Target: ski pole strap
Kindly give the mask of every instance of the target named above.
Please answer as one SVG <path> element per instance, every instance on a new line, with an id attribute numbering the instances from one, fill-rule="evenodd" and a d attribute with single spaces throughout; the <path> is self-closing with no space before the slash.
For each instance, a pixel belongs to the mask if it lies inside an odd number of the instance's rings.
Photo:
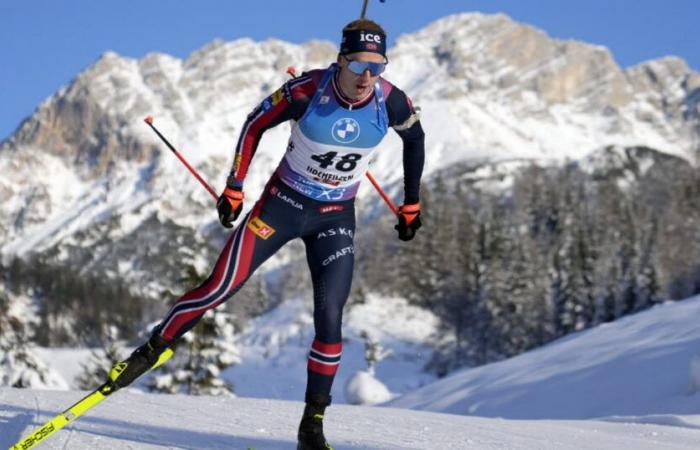
<path id="1" fill-rule="evenodd" d="M 415 213 L 420 212 L 420 203 L 417 203 L 413 204 L 408 204 L 401 206 L 401 212 L 404 213 Z"/>

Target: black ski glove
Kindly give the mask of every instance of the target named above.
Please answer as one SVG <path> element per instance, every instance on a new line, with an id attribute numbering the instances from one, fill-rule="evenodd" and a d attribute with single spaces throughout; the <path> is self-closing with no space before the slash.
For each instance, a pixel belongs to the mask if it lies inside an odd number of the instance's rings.
<path id="1" fill-rule="evenodd" d="M 398 217 L 398 224 L 394 227 L 398 232 L 398 238 L 403 241 L 409 241 L 413 239 L 417 230 L 421 227 L 422 224 L 420 218 L 420 203 L 403 205 L 399 208 Z"/>
<path id="2" fill-rule="evenodd" d="M 222 225 L 227 228 L 233 228 L 233 223 L 239 216 L 242 210 L 244 195 L 241 188 L 231 187 L 227 186 L 219 197 L 217 203 L 217 208 L 219 219 Z"/>

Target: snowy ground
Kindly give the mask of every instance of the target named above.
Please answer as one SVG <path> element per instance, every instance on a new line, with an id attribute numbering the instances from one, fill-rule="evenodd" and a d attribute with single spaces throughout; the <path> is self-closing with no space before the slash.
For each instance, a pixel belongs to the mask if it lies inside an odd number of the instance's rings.
<path id="1" fill-rule="evenodd" d="M 700 442 L 700 430 L 652 424 L 636 424 L 594 421 L 528 420 L 509 420 L 453 415 L 401 409 L 335 405 L 326 412 L 327 436 L 337 450 L 350 449 L 535 449 L 539 450 L 586 449 L 697 449 Z M 225 449 L 288 450 L 295 447 L 295 433 L 303 405 L 297 402 L 258 399 L 175 396 L 118 392 L 67 428 L 50 437 L 38 448 L 51 449 L 161 449 L 165 448 L 203 450 Z M 0 388 L 0 448 L 7 448 L 36 426 L 71 404 L 82 395 L 78 392 L 56 391 L 37 391 Z"/>
<path id="2" fill-rule="evenodd" d="M 559 420 L 605 418 L 630 422 L 657 423 L 700 429 L 700 310 L 700 296 L 679 302 L 664 304 L 608 324 L 568 336 L 535 350 L 504 361 L 462 371 L 394 400 L 392 406 L 459 414 L 516 419 L 552 419 Z M 696 445 L 700 449 L 700 434 Z"/>
<path id="3" fill-rule="evenodd" d="M 680 302 L 664 304 L 647 311 L 567 337 L 509 360 L 461 371 L 403 395 L 383 407 L 356 406 L 336 403 L 327 412 L 327 435 L 337 449 L 629 449 L 700 448 L 700 326 L 700 296 Z M 243 449 L 293 449 L 296 429 L 303 404 L 293 400 L 262 398 L 266 386 L 270 396 L 297 398 L 301 395 L 305 355 L 309 338 L 308 308 L 292 301 L 257 320 L 240 341 L 246 352 L 259 355 L 228 373 L 238 381 L 240 398 L 169 396 L 148 394 L 132 389 L 119 392 L 72 425 L 51 438 L 43 448 L 98 449 L 128 448 Z M 361 344 L 355 341 L 361 331 L 372 331 L 377 339 L 396 350 L 396 354 L 379 364 L 377 372 L 395 393 L 409 387 L 400 383 L 402 366 L 409 384 L 417 382 L 420 358 L 412 360 L 410 354 L 421 351 L 420 338 L 430 334 L 434 324 L 396 299 L 371 298 L 347 314 L 347 365 L 361 367 Z M 80 398 L 82 393 L 75 391 L 47 391 L 0 388 L 0 449 L 6 447 Z M 342 383 L 354 371 L 347 369 L 334 393 L 343 398 Z M 52 361 L 68 361 L 73 354 L 56 352 Z M 392 329 L 390 317 L 395 324 L 413 324 Z M 297 384 L 285 389 L 285 383 Z"/>

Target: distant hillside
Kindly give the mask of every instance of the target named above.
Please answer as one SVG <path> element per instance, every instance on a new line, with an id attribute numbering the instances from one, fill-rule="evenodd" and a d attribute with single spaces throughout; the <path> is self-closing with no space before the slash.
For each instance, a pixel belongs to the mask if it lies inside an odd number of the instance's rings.
<path id="1" fill-rule="evenodd" d="M 389 406 L 475 416 L 528 420 L 536 419 L 571 420 L 610 418 L 620 422 L 655 423 L 685 427 L 696 430 L 700 428 L 700 328 L 696 325 L 700 312 L 700 296 L 682 302 L 659 305 L 649 310 L 585 331 L 573 334 L 537 349 L 507 360 L 457 372 L 443 379 L 390 402 Z"/>

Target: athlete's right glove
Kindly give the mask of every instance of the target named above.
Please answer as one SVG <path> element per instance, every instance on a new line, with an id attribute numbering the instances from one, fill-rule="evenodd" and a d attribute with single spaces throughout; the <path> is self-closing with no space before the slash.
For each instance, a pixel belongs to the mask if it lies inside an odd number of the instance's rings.
<path id="1" fill-rule="evenodd" d="M 222 225 L 227 228 L 233 228 L 233 223 L 239 216 L 242 210 L 244 195 L 241 188 L 231 187 L 227 186 L 219 197 L 217 203 L 217 208 L 219 219 Z"/>
<path id="2" fill-rule="evenodd" d="M 413 204 L 406 204 L 399 207 L 398 216 L 398 224 L 394 227 L 398 232 L 398 238 L 403 241 L 409 241 L 413 239 L 417 230 L 421 227 L 422 224 L 420 218 L 420 203 Z"/>

